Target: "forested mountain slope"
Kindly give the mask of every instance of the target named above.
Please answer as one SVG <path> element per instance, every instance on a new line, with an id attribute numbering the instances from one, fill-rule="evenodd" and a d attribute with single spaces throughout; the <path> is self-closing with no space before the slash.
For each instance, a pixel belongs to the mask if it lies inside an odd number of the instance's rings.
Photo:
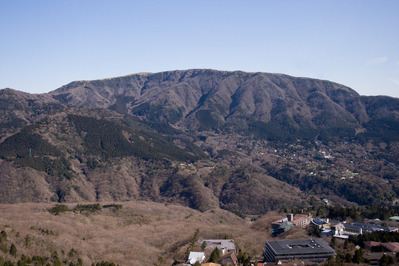
<path id="1" fill-rule="evenodd" d="M 318 204 L 321 198 L 327 198 L 335 204 L 394 204 L 399 194 L 399 144 L 399 99 L 384 96 L 362 97 L 348 87 L 328 81 L 293 77 L 280 74 L 233 72 L 209 70 L 188 70 L 157 73 L 145 73 L 93 81 L 75 81 L 47 94 L 33 95 L 9 89 L 0 90 L 0 164 L 0 202 L 51 201 L 68 202 L 122 200 L 144 200 L 178 203 L 201 210 L 221 207 L 237 213 L 258 214 L 284 206 Z"/>

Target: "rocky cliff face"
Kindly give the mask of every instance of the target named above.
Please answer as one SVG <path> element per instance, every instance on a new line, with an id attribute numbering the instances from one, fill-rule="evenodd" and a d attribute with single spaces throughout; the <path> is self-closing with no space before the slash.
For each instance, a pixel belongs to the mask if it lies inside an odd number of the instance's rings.
<path id="1" fill-rule="evenodd" d="M 202 210 L 219 207 L 238 212 L 255 214 L 289 205 L 308 204 L 318 197 L 326 197 L 343 204 L 386 204 L 395 200 L 399 193 L 398 156 L 399 144 L 399 99 L 384 96 L 376 97 L 360 96 L 350 88 L 332 82 L 277 74 L 215 71 L 210 69 L 138 74 L 102 80 L 73 82 L 47 94 L 33 95 L 8 89 L 0 90 L 0 162 L 4 170 L 0 174 L 0 202 L 42 201 L 102 201 L 139 199 L 164 202 L 176 202 Z"/>

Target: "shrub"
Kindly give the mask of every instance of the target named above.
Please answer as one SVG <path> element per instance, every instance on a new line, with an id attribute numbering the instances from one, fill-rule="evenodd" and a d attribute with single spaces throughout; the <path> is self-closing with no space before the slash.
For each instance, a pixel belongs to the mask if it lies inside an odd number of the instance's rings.
<path id="1" fill-rule="evenodd" d="M 11 256 L 16 257 L 17 250 L 15 245 L 13 243 L 10 248 L 10 252 L 9 250 L 10 255 L 13 255 Z"/>
<path id="2" fill-rule="evenodd" d="M 78 204 L 73 210 L 75 211 L 82 212 L 87 212 L 94 213 L 94 212 L 102 210 L 102 209 L 101 205 L 97 203 L 98 204 L 92 204 L 82 205 Z"/>
<path id="3" fill-rule="evenodd" d="M 57 204 L 57 205 L 53 207 L 48 210 L 49 212 L 55 215 L 59 215 L 61 213 L 71 211 L 68 207 L 68 206 L 61 204 Z"/>
<path id="4" fill-rule="evenodd" d="M 217 248 L 215 248 L 211 254 L 210 257 L 210 262 L 217 263 L 217 262 L 220 257 L 220 250 Z"/>

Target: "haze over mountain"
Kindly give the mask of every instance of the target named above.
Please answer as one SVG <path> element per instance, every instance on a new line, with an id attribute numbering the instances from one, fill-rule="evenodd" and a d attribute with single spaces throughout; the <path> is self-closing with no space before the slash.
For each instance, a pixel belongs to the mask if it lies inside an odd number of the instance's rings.
<path id="1" fill-rule="evenodd" d="M 399 191 L 398 157 L 399 125 L 399 99 L 385 96 L 362 96 L 348 87 L 329 81 L 295 77 L 279 74 L 234 72 L 194 69 L 193 70 L 135 74 L 122 77 L 90 81 L 75 81 L 47 94 L 33 95 L 9 89 L 0 90 L 0 154 L 2 171 L 0 175 L 0 202 L 51 201 L 68 202 L 142 199 L 161 202 L 174 202 L 202 210 L 220 207 L 239 213 L 258 214 L 287 205 L 306 205 L 326 197 L 336 204 L 389 204 L 396 201 Z"/>

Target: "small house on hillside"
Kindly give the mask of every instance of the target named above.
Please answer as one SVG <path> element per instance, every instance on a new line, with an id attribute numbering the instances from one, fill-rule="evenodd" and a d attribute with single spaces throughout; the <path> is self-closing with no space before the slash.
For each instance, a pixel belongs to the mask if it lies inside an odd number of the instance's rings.
<path id="1" fill-rule="evenodd" d="M 372 252 L 389 252 L 398 253 L 399 251 L 399 243 L 397 242 L 392 242 L 384 243 L 372 241 L 365 241 L 364 244 L 366 249 Z"/>
<path id="2" fill-rule="evenodd" d="M 381 251 L 381 247 L 380 244 L 381 244 L 380 242 L 372 241 L 365 241 L 364 244 L 366 250 L 373 252 L 377 252 Z"/>
<path id="3" fill-rule="evenodd" d="M 397 253 L 399 252 L 399 243 L 397 242 L 391 242 L 387 243 L 381 243 L 381 246 L 387 251 Z"/>
<path id="4" fill-rule="evenodd" d="M 228 253 L 234 253 L 236 252 L 236 248 L 235 243 L 233 239 L 200 239 L 198 242 L 200 246 L 204 247 L 207 250 L 215 250 L 213 249 L 217 248 L 220 250 L 222 255 L 224 255 Z"/>
<path id="5" fill-rule="evenodd" d="M 236 257 L 235 253 L 229 253 L 225 255 L 218 259 L 218 263 L 223 264 L 221 265 L 232 266 L 238 266 L 239 264 L 237 256 Z"/>
<path id="6" fill-rule="evenodd" d="M 187 263 L 194 264 L 197 262 L 202 263 L 205 259 L 205 253 L 203 252 L 190 252 L 189 255 L 187 262 Z"/>

